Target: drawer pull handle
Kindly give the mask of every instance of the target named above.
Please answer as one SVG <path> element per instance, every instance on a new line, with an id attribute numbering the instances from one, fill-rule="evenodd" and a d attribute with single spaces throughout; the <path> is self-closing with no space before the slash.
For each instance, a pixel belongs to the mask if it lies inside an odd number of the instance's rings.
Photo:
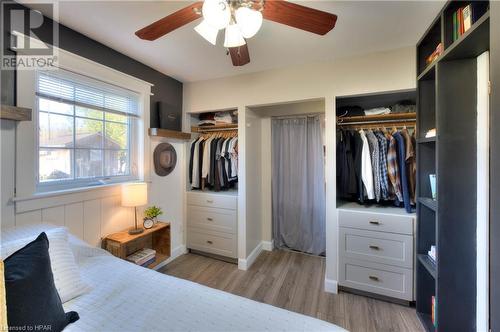
<path id="1" fill-rule="evenodd" d="M 209 240 L 207 240 L 207 243 L 211 245 L 213 244 L 213 242 Z"/>
<path id="2" fill-rule="evenodd" d="M 380 225 L 380 222 L 378 221 L 369 221 L 370 224 L 375 225 Z"/>
<path id="3" fill-rule="evenodd" d="M 213 221 L 213 218 L 207 217 L 208 222 L 209 221 Z"/>
<path id="4" fill-rule="evenodd" d="M 207 203 L 213 203 L 213 200 L 206 200 Z"/>
<path id="5" fill-rule="evenodd" d="M 375 281 L 379 281 L 379 278 L 375 276 L 369 276 L 369 279 Z"/>
<path id="6" fill-rule="evenodd" d="M 374 245 L 370 245 L 369 248 L 373 250 L 380 250 L 380 247 Z"/>

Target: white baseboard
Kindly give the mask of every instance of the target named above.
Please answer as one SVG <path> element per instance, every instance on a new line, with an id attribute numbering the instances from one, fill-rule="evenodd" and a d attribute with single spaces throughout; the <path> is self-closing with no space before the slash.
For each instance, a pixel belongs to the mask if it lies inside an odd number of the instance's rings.
<path id="1" fill-rule="evenodd" d="M 181 245 L 175 248 L 171 251 L 171 255 L 168 259 L 154 267 L 154 270 L 158 270 L 165 266 L 180 256 L 186 253 L 187 253 L 187 249 L 186 245 Z"/>
<path id="2" fill-rule="evenodd" d="M 338 284 L 336 280 L 325 278 L 324 287 L 325 292 L 336 294 L 338 293 Z"/>
<path id="3" fill-rule="evenodd" d="M 238 269 L 243 270 L 248 270 L 250 267 L 255 261 L 262 251 L 263 249 L 263 242 L 260 242 L 252 251 L 249 256 L 245 259 L 238 259 Z"/>
<path id="4" fill-rule="evenodd" d="M 270 241 L 264 241 L 260 242 L 262 243 L 262 249 L 266 251 L 273 251 L 274 247 L 274 240 Z"/>

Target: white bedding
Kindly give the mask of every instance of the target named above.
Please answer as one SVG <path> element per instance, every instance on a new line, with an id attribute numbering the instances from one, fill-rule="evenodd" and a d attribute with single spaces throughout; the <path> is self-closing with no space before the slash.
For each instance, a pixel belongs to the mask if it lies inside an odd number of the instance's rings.
<path id="1" fill-rule="evenodd" d="M 68 326 L 64 331 L 279 331 L 345 331 L 341 328 L 323 321 L 213 289 L 188 281 L 169 276 L 137 266 L 114 257 L 103 250 L 91 247 L 73 237 L 70 240 L 75 259 L 80 268 L 82 279 L 92 287 L 91 291 L 64 304 L 65 311 L 73 310 L 79 312 L 80 320 Z M 12 232 L 2 232 L 2 242 L 14 237 Z M 39 226 L 22 232 L 40 232 Z"/>

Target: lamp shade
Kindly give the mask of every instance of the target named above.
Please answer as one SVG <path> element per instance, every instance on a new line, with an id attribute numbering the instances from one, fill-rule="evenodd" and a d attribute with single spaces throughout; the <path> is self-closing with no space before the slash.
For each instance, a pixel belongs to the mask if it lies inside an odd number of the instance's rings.
<path id="1" fill-rule="evenodd" d="M 206 20 L 203 20 L 200 24 L 195 27 L 194 30 L 199 34 L 206 40 L 213 45 L 216 45 L 217 38 L 219 30 L 215 28 L 206 22 Z"/>
<path id="2" fill-rule="evenodd" d="M 210 25 L 219 30 L 227 27 L 230 22 L 231 18 L 231 10 L 227 1 L 225 0 L 205 0 L 202 9 L 202 13 L 204 18 Z"/>
<path id="3" fill-rule="evenodd" d="M 225 38 L 224 47 L 229 48 L 238 47 L 246 44 L 245 40 L 242 35 L 239 27 L 235 24 L 231 24 L 226 28 L 225 33 Z"/>
<path id="4" fill-rule="evenodd" d="M 254 36 L 258 32 L 262 25 L 263 19 L 262 13 L 258 11 L 245 7 L 241 7 L 236 10 L 235 15 L 237 23 L 239 27 L 244 38 L 250 38 Z"/>
<path id="5" fill-rule="evenodd" d="M 121 205 L 125 207 L 135 207 L 139 206 L 146 205 L 148 201 L 147 192 L 147 183 L 128 183 L 122 185 L 121 190 Z"/>

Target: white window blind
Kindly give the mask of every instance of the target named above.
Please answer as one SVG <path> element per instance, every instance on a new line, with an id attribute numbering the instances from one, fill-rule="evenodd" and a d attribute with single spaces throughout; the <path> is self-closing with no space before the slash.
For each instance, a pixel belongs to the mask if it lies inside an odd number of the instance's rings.
<path id="1" fill-rule="evenodd" d="M 44 72 L 39 74 L 37 95 L 44 98 L 66 103 L 72 103 L 76 105 L 119 114 L 137 116 L 139 112 L 139 95 L 133 92 L 122 88 L 116 87 L 110 84 L 66 71 L 61 70 L 56 72 Z"/>
<path id="2" fill-rule="evenodd" d="M 41 191 L 48 190 L 87 186 L 112 182 L 128 181 L 137 178 L 136 169 L 137 161 L 134 119 L 140 116 L 140 95 L 135 92 L 64 70 L 48 72 L 40 72 L 37 79 L 38 141 L 38 185 Z"/>

